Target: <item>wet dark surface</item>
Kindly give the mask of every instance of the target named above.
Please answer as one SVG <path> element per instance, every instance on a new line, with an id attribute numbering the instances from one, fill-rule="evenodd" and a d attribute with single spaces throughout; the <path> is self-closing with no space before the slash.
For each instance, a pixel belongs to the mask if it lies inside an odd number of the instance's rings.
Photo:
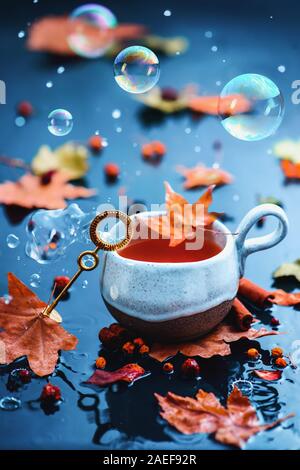
<path id="1" fill-rule="evenodd" d="M 277 160 L 268 152 L 276 141 L 284 137 L 299 138 L 300 107 L 291 103 L 291 82 L 299 78 L 300 51 L 298 22 L 300 8 L 297 2 L 252 1 L 250 5 L 232 1 L 194 2 L 107 2 L 121 22 L 138 22 L 146 24 L 155 33 L 165 35 L 185 35 L 191 42 L 189 51 L 185 55 L 161 59 L 161 86 L 181 87 L 192 82 L 197 83 L 204 93 L 218 93 L 221 88 L 215 84 L 220 80 L 223 84 L 236 75 L 248 72 L 262 73 L 275 81 L 285 95 L 286 116 L 276 135 L 256 144 L 238 141 L 225 132 L 218 119 L 209 117 L 194 121 L 188 114 L 155 119 L 129 95 L 119 89 L 114 80 L 111 60 L 77 61 L 61 58 L 55 59 L 25 51 L 24 39 L 18 39 L 18 32 L 35 18 L 47 14 L 68 12 L 80 2 L 40 1 L 36 4 L 26 1 L 2 1 L 0 54 L 1 58 L 1 78 L 7 84 L 7 104 L 0 106 L 1 134 L 1 154 L 22 158 L 29 162 L 41 144 L 48 144 L 55 147 L 70 139 L 85 142 L 97 129 L 110 143 L 100 156 L 90 156 L 91 169 L 85 179 L 88 186 L 99 188 L 98 197 L 78 203 L 83 210 L 89 210 L 104 202 L 117 203 L 119 187 L 125 186 L 129 197 L 151 203 L 161 203 L 164 197 L 163 180 L 168 179 L 178 192 L 182 189 L 180 176 L 175 172 L 176 163 L 192 166 L 200 160 L 210 166 L 215 160 L 214 141 L 221 140 L 223 148 L 223 167 L 235 175 L 235 183 L 215 191 L 214 211 L 224 211 L 234 219 L 226 223 L 232 231 L 244 214 L 255 205 L 257 194 L 277 196 L 282 201 L 290 219 L 290 232 L 286 240 L 272 250 L 256 254 L 247 259 L 246 276 L 268 289 L 272 284 L 271 273 L 283 262 L 299 258 L 299 184 L 285 184 Z M 80 338 L 78 348 L 75 352 L 62 352 L 59 364 L 51 382 L 61 388 L 64 401 L 55 409 L 42 409 L 38 400 L 45 379 L 35 379 L 15 393 L 7 390 L 8 374 L 6 368 L 1 368 L 0 397 L 11 395 L 21 399 L 23 407 L 15 412 L 0 411 L 0 448 L 5 449 L 225 449 L 206 435 L 182 436 L 159 418 L 154 392 L 165 393 L 170 390 L 180 394 L 193 396 L 200 387 L 213 392 L 223 401 L 233 381 L 242 378 L 252 380 L 254 387 L 253 401 L 262 420 L 269 421 L 299 409 L 300 369 L 286 368 L 279 383 L 267 383 L 253 378 L 244 353 L 249 343 L 235 343 L 231 357 L 199 360 L 202 372 L 200 380 L 184 381 L 176 374 L 169 376 L 163 374 L 159 365 L 147 359 L 139 361 L 151 374 L 130 386 L 118 386 L 96 391 L 81 384 L 91 375 L 99 349 L 98 330 L 112 321 L 104 305 L 99 292 L 99 270 L 82 276 L 89 282 L 84 290 L 81 280 L 75 285 L 68 300 L 60 306 L 65 328 Z M 24 254 L 26 240 L 25 229 L 28 213 L 1 207 L 0 266 L 0 293 L 7 293 L 6 273 L 11 270 L 27 284 L 33 272 L 41 276 L 41 284 L 35 291 L 44 301 L 48 298 L 54 276 L 75 272 L 76 256 L 83 246 L 75 243 L 69 249 L 65 258 L 50 265 L 39 265 Z M 270 362 L 268 350 L 278 344 L 299 361 L 300 333 L 300 315 L 298 309 L 273 307 L 272 314 L 280 319 L 279 331 L 286 334 L 261 339 L 262 361 L 268 367 Z M 247 444 L 247 449 L 300 449 L 300 423 L 298 414 L 295 418 L 272 430 L 255 436 Z M 54 108 L 67 108 L 74 116 L 74 128 L 71 134 L 63 138 L 54 137 L 47 131 L 47 114 Z M 159 165 L 151 166 L 141 160 L 139 149 L 141 143 L 157 138 L 167 144 L 168 152 Z M 32 101 L 37 113 L 22 129 L 14 125 L 16 102 L 26 99 Z M 114 185 L 106 185 L 102 168 L 110 160 L 121 165 L 121 179 Z M 1 181 L 18 178 L 23 171 L 2 166 L 0 170 Z M 6 238 L 11 232 L 20 238 L 20 246 L 11 250 L 6 244 Z M 122 365 L 122 358 L 107 357 L 111 369 Z M 272 221 L 268 221 L 263 228 L 253 229 L 258 235 L 272 229 Z M 201 190 L 184 194 L 191 201 L 197 200 Z M 110 116 L 114 109 L 120 109 L 123 115 L 118 121 Z M 260 317 L 265 326 L 270 324 L 271 312 Z M 207 39 L 203 34 L 208 30 L 213 31 L 213 39 Z M 66 67 L 62 76 L 56 73 L 58 66 Z M 165 9 L 172 10 L 172 17 L 162 16 Z M 285 65 L 286 73 L 278 73 L 278 65 Z M 54 83 L 50 90 L 45 86 L 49 79 Z M 213 44 L 218 46 L 218 52 L 210 51 Z M 174 363 L 179 365 L 183 359 L 179 356 Z M 197 146 L 201 147 L 200 153 L 194 152 Z"/>

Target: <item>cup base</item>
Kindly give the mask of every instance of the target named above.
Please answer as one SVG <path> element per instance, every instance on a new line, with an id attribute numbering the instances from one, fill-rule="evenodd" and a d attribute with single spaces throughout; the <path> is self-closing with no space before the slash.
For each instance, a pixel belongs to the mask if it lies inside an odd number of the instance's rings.
<path id="1" fill-rule="evenodd" d="M 205 335 L 221 322 L 229 312 L 233 303 L 233 299 L 224 302 L 219 305 L 207 310 L 206 311 L 161 322 L 151 322 L 140 319 L 127 314 L 115 308 L 104 299 L 105 304 L 112 315 L 117 321 L 125 327 L 138 333 L 146 338 L 157 341 L 164 342 L 173 342 L 188 341 Z"/>

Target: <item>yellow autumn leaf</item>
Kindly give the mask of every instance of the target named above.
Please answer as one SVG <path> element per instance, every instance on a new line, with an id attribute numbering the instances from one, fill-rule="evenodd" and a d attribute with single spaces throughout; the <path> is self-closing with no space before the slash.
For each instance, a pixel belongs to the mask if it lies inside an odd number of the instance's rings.
<path id="1" fill-rule="evenodd" d="M 86 174 L 89 168 L 87 160 L 88 158 L 88 154 L 87 150 L 84 146 L 68 142 L 52 151 L 50 147 L 46 145 L 41 146 L 36 155 L 32 160 L 31 167 L 34 174 L 41 175 L 49 171 L 55 170 L 62 171 L 68 174 L 70 180 L 81 178 Z"/>
<path id="2" fill-rule="evenodd" d="M 273 151 L 276 156 L 281 159 L 293 161 L 291 162 L 295 163 L 299 163 L 300 161 L 300 140 L 295 140 L 288 139 L 277 142 L 274 146 Z"/>

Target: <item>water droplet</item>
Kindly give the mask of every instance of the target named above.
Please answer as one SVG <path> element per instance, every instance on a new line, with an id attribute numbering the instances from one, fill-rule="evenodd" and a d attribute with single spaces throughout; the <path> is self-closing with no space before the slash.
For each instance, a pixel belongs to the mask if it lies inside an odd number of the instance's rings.
<path id="1" fill-rule="evenodd" d="M 17 127 L 23 127 L 26 123 L 26 119 L 24 117 L 20 116 L 18 116 L 17 118 L 16 116 L 15 123 Z"/>
<path id="2" fill-rule="evenodd" d="M 52 88 L 53 86 L 53 82 L 52 81 L 48 81 L 46 84 L 47 89 L 48 88 Z"/>
<path id="3" fill-rule="evenodd" d="M 0 407 L 2 410 L 9 411 L 14 411 L 20 408 L 21 406 L 21 401 L 18 399 L 14 397 L 10 397 L 8 396 L 0 399 Z"/>
<path id="4" fill-rule="evenodd" d="M 213 37 L 213 33 L 210 31 L 206 31 L 204 35 L 205 37 L 209 39 Z"/>
<path id="5" fill-rule="evenodd" d="M 36 273 L 35 273 L 30 276 L 30 286 L 36 288 L 38 288 L 40 285 L 40 275 Z"/>
<path id="6" fill-rule="evenodd" d="M 191 128 L 186 128 L 185 131 L 186 134 L 190 134 L 191 132 Z"/>
<path id="7" fill-rule="evenodd" d="M 141 46 L 131 46 L 121 51 L 117 56 L 114 63 L 114 73 L 117 84 L 124 90 L 130 93 L 145 93 L 155 86 L 159 79 L 160 71 L 159 61 L 156 55 L 148 48 Z"/>
<path id="8" fill-rule="evenodd" d="M 70 112 L 64 109 L 56 109 L 51 112 L 48 117 L 48 129 L 50 133 L 56 136 L 63 136 L 67 135 L 72 131 L 73 125 L 73 118 Z"/>
<path id="9" fill-rule="evenodd" d="M 253 385 L 250 381 L 242 379 L 238 379 L 231 383 L 231 391 L 233 390 L 235 386 L 240 390 L 242 394 L 247 396 L 251 396 L 253 392 Z"/>
<path id="10" fill-rule="evenodd" d="M 9 234 L 6 239 L 8 247 L 12 249 L 17 248 L 20 242 L 19 238 L 15 235 L 13 234 Z"/>
<path id="11" fill-rule="evenodd" d="M 8 294 L 4 294 L 3 296 L 4 302 L 6 305 L 10 304 L 11 300 L 12 302 L 13 297 Z"/>
<path id="12" fill-rule="evenodd" d="M 87 288 L 88 284 L 88 281 L 86 280 L 85 279 L 82 283 L 82 287 L 83 289 Z"/>
<path id="13" fill-rule="evenodd" d="M 214 52 L 216 52 L 218 49 L 219 48 L 215 45 L 211 47 L 211 51 Z"/>
<path id="14" fill-rule="evenodd" d="M 278 71 L 282 73 L 284 73 L 286 71 L 286 67 L 283 65 L 279 65 L 278 67 Z"/>
<path id="15" fill-rule="evenodd" d="M 61 66 L 59 68 L 58 66 L 57 73 L 59 74 L 63 74 L 65 70 L 65 67 Z"/>
<path id="16" fill-rule="evenodd" d="M 112 116 L 114 119 L 119 119 L 121 116 L 121 111 L 119 109 L 115 109 L 114 111 L 113 109 Z"/>
<path id="17" fill-rule="evenodd" d="M 169 10 L 165 10 L 163 14 L 165 15 L 163 16 L 170 17 L 172 14 L 173 13 Z"/>
<path id="18" fill-rule="evenodd" d="M 19 30 L 18 37 L 19 39 L 20 37 L 20 39 L 25 37 L 25 31 L 21 30 L 20 32 Z"/>
<path id="19" fill-rule="evenodd" d="M 121 133 L 122 131 L 122 127 L 117 127 L 116 130 L 117 133 Z"/>

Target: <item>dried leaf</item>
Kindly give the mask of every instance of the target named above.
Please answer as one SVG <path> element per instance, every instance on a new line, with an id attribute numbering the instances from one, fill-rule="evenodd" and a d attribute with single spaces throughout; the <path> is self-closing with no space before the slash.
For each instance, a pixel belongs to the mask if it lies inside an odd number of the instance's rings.
<path id="1" fill-rule="evenodd" d="M 0 331 L 0 339 L 4 344 L 4 354 L 0 356 L 0 364 L 8 364 L 23 356 L 27 356 L 29 364 L 33 372 L 39 376 L 43 376 L 51 374 L 54 370 L 58 359 L 58 352 L 61 350 L 74 350 L 77 344 L 77 338 L 66 331 L 56 322 L 43 314 L 47 304 L 39 299 L 36 295 L 13 274 L 8 272 L 8 286 L 9 294 L 12 299 L 8 304 L 5 298 L 0 298 Z"/>
<path id="2" fill-rule="evenodd" d="M 298 163 L 294 163 L 288 160 L 281 160 L 280 163 L 281 168 L 284 174 L 287 179 L 300 179 L 300 162 Z"/>
<path id="3" fill-rule="evenodd" d="M 243 278 L 240 280 L 238 294 L 247 299 L 251 302 L 259 307 L 263 308 L 271 304 L 275 304 L 283 306 L 291 306 L 296 305 L 300 303 L 300 293 L 288 293 L 283 290 L 279 289 L 274 291 L 268 291 L 262 288 L 251 281 L 247 279 Z"/>
<path id="4" fill-rule="evenodd" d="M 242 338 L 253 340 L 266 336 L 279 334 L 276 332 L 263 327 L 257 330 L 253 328 L 251 328 L 246 331 L 237 331 L 236 327 L 222 321 L 211 333 L 209 333 L 205 336 L 193 341 L 175 344 L 163 344 L 155 343 L 151 348 L 149 355 L 159 361 L 163 361 L 170 357 L 174 356 L 179 352 L 187 356 L 199 356 L 203 358 L 209 358 L 215 356 L 215 355 L 226 356 L 231 354 L 230 343 L 240 340 Z"/>
<path id="5" fill-rule="evenodd" d="M 177 93 L 176 99 L 171 100 L 163 98 L 164 90 L 158 87 L 155 87 L 148 92 L 140 95 L 136 95 L 136 99 L 141 102 L 145 105 L 151 108 L 162 112 L 166 114 L 171 114 L 179 112 L 187 108 L 187 106 L 192 97 L 196 95 L 196 87 L 193 85 L 188 85 Z"/>
<path id="6" fill-rule="evenodd" d="M 273 278 L 278 279 L 278 278 L 287 277 L 294 277 L 299 283 L 300 281 L 300 259 L 296 259 L 293 263 L 285 263 L 280 266 L 273 274 Z"/>
<path id="7" fill-rule="evenodd" d="M 192 168 L 187 168 L 183 166 L 177 166 L 177 172 L 183 175 L 186 179 L 183 185 L 185 189 L 190 189 L 195 188 L 201 186 L 207 186 L 214 185 L 218 186 L 227 184 L 231 183 L 233 179 L 231 174 L 219 168 L 209 168 L 202 164 L 199 164 Z"/>
<path id="8" fill-rule="evenodd" d="M 283 160 L 288 160 L 294 163 L 300 163 L 300 139 L 299 141 L 288 139 L 280 141 L 276 143 L 273 149 L 273 153 L 279 158 Z"/>
<path id="9" fill-rule="evenodd" d="M 261 379 L 268 381 L 275 381 L 280 379 L 282 375 L 282 371 L 278 370 L 254 370 L 253 373 L 255 375 Z"/>
<path id="10" fill-rule="evenodd" d="M 159 234 L 165 238 L 170 238 L 170 247 L 174 247 L 186 240 L 191 240 L 195 235 L 197 229 L 201 229 L 210 226 L 219 214 L 214 213 L 209 213 L 208 209 L 212 201 L 212 193 L 215 186 L 210 186 L 198 200 L 192 205 L 182 196 L 174 191 L 168 182 L 165 182 L 166 194 L 166 205 L 167 215 L 145 219 L 145 222 L 151 230 Z"/>
<path id="11" fill-rule="evenodd" d="M 196 398 L 183 397 L 170 392 L 164 397 L 158 394 L 154 394 L 162 410 L 160 414 L 166 421 L 180 432 L 188 435 L 196 433 L 213 433 L 216 440 L 222 443 L 235 446 L 242 448 L 250 437 L 262 431 L 272 428 L 293 415 L 289 415 L 270 424 L 260 425 L 255 409 L 251 404 L 248 398 L 242 394 L 238 388 L 235 387 L 227 399 L 227 407 L 223 407 L 220 402 L 213 393 L 208 393 L 201 389 L 197 393 Z"/>
<path id="12" fill-rule="evenodd" d="M 112 371 L 106 371 L 97 369 L 92 376 L 88 379 L 86 383 L 99 386 L 101 387 L 115 383 L 119 381 L 130 383 L 144 375 L 146 371 L 142 367 L 137 364 L 133 363 L 129 363 L 119 369 Z"/>
<path id="13" fill-rule="evenodd" d="M 48 52 L 61 55 L 76 55 L 69 46 L 68 39 L 73 30 L 75 23 L 70 21 L 66 16 L 48 16 L 34 22 L 29 29 L 28 35 L 27 46 L 29 50 Z M 145 29 L 142 25 L 130 24 L 118 25 L 115 28 L 101 31 L 97 28 L 84 22 L 77 20 L 76 25 L 81 24 L 81 33 L 84 34 L 96 49 L 109 48 L 114 41 L 123 41 L 140 38 L 145 34 Z"/>
<path id="14" fill-rule="evenodd" d="M 71 142 L 65 144 L 52 151 L 50 147 L 45 145 L 41 146 L 36 155 L 33 159 L 31 164 L 33 173 L 37 175 L 43 175 L 43 174 L 53 170 L 62 171 L 68 174 L 70 180 L 82 178 L 86 174 L 89 168 L 87 161 L 88 157 L 88 152 L 84 146 L 75 144 Z"/>
<path id="15" fill-rule="evenodd" d="M 194 97 L 190 100 L 188 104 L 188 108 L 192 111 L 197 113 L 215 115 L 221 114 L 222 115 L 228 115 L 228 116 L 247 112 L 251 109 L 251 105 L 249 101 L 242 95 L 230 95 L 230 96 L 221 98 L 218 96 L 200 96 Z"/>
<path id="16" fill-rule="evenodd" d="M 87 198 L 95 195 L 95 190 L 89 189 L 79 186 L 74 186 L 66 182 L 69 180 L 69 175 L 61 172 L 57 172 L 52 175 L 51 181 L 47 184 L 42 184 L 41 178 L 37 176 L 28 173 L 22 177 L 16 182 L 7 182 L 0 184 L 0 203 L 8 205 L 16 205 L 27 208 L 35 208 L 58 209 L 64 208 L 67 206 L 65 199 Z"/>

